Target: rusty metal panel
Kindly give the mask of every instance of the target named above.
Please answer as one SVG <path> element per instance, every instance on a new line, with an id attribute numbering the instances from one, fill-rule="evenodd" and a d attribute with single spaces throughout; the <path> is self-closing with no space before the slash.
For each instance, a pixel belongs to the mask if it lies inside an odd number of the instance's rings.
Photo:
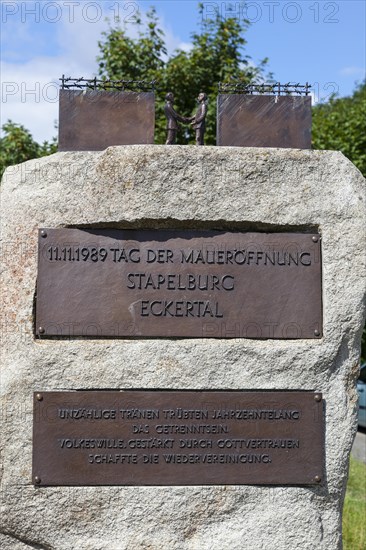
<path id="1" fill-rule="evenodd" d="M 113 92 L 89 90 L 80 91 L 76 90 L 60 90 L 59 105 L 59 151 L 104 150 L 107 146 L 135 144 L 154 144 L 155 108 L 155 97 L 153 92 Z"/>
<path id="2" fill-rule="evenodd" d="M 320 238 L 318 234 L 298 233 L 269 233 L 209 231 L 42 229 L 39 234 L 39 255 L 35 331 L 37 336 L 44 338 L 58 336 L 112 337 L 271 338 L 320 338 L 322 333 L 321 264 Z"/>
<path id="3" fill-rule="evenodd" d="M 324 447 L 322 394 L 305 391 L 252 391 L 106 391 L 40 392 L 34 395 L 33 468 L 33 483 L 38 486 L 61 485 L 212 485 L 227 484 L 308 485 L 321 483 L 323 478 Z"/>
<path id="4" fill-rule="evenodd" d="M 311 149 L 311 96 L 282 96 L 231 94 L 219 94 L 217 100 L 217 146 L 268 147 Z"/>

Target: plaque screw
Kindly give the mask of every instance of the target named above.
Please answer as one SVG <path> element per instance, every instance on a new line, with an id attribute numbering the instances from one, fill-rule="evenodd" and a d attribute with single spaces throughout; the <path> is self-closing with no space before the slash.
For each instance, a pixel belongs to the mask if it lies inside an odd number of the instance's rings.
<path id="1" fill-rule="evenodd" d="M 312 239 L 313 242 L 316 243 L 318 242 L 318 236 L 313 236 Z"/>
<path id="2" fill-rule="evenodd" d="M 39 476 L 35 476 L 34 480 L 35 482 L 35 484 L 40 484 L 41 482 L 41 478 Z"/>
<path id="3" fill-rule="evenodd" d="M 322 399 L 321 395 L 317 394 L 315 394 L 314 399 L 315 401 L 320 402 Z"/>
<path id="4" fill-rule="evenodd" d="M 43 400 L 43 396 L 39 393 L 36 394 L 36 398 L 38 401 L 42 401 Z"/>
<path id="5" fill-rule="evenodd" d="M 47 236 L 47 232 L 45 230 L 41 230 L 40 234 L 42 238 L 46 238 Z"/>
<path id="6" fill-rule="evenodd" d="M 318 475 L 317 474 L 314 478 L 314 479 L 318 484 L 321 480 L 321 477 Z"/>
<path id="7" fill-rule="evenodd" d="M 44 334 L 45 332 L 45 328 L 41 326 L 40 328 L 39 326 L 38 332 L 39 330 L 39 334 Z"/>
<path id="8" fill-rule="evenodd" d="M 320 337 L 320 331 L 316 329 L 314 331 L 314 335 L 318 337 L 319 335 Z"/>

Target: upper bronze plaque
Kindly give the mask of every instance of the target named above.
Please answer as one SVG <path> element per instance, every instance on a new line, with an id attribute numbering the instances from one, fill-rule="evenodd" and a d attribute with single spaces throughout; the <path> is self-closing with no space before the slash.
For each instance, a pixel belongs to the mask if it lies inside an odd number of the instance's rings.
<path id="1" fill-rule="evenodd" d="M 324 444 L 322 394 L 308 391 L 268 392 L 219 391 L 100 391 L 44 392 L 34 395 L 33 449 L 33 482 L 37 485 L 196 485 L 240 484 L 304 485 L 321 483 L 323 476 Z"/>
<path id="2" fill-rule="evenodd" d="M 150 144 L 154 142 L 155 111 L 154 92 L 112 92 L 88 90 L 81 91 L 73 90 L 60 90 L 59 113 L 59 151 L 103 150 L 107 147 L 116 145 L 137 144 Z"/>
<path id="3" fill-rule="evenodd" d="M 59 336 L 112 337 L 193 337 L 282 339 L 305 338 L 319 338 L 322 333 L 321 274 L 320 240 L 317 234 L 281 233 L 249 233 L 209 231 L 178 231 L 42 229 L 39 236 L 39 262 L 36 309 L 36 335 L 43 337 Z"/>
<path id="4" fill-rule="evenodd" d="M 217 101 L 217 146 L 265 147 L 273 147 L 311 149 L 311 96 L 296 97 L 292 96 L 281 96 L 230 94 L 219 94 Z"/>

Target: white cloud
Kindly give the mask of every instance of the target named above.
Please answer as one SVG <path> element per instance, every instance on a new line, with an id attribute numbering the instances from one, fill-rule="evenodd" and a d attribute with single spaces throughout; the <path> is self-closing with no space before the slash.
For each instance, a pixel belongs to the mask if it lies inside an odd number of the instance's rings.
<path id="1" fill-rule="evenodd" d="M 54 127 L 55 122 L 58 118 L 58 100 L 59 78 L 64 72 L 67 76 L 82 75 L 89 76 L 92 71 L 92 65 L 85 60 L 78 60 L 76 56 L 60 56 L 54 57 L 37 57 L 25 63 L 1 63 L 2 80 L 1 85 L 1 117 L 2 123 L 8 119 L 23 124 L 32 134 L 37 141 L 49 140 L 57 133 Z"/>
<path id="2" fill-rule="evenodd" d="M 1 66 L 1 74 L 2 78 L 1 89 L 1 123 L 9 119 L 22 124 L 31 131 L 34 138 L 38 141 L 49 140 L 58 133 L 54 126 L 58 118 L 58 108 L 57 89 L 61 75 L 78 77 L 83 76 L 88 77 L 94 75 L 97 70 L 96 58 L 98 51 L 97 41 L 103 30 L 108 28 L 103 16 L 97 23 L 91 23 L 76 15 L 73 23 L 66 18 L 54 26 L 59 54 L 51 55 L 36 56 L 26 61 L 20 62 L 2 61 Z M 25 38 L 29 31 L 27 27 L 24 31 Z"/>
<path id="3" fill-rule="evenodd" d="M 80 10 L 75 9 L 73 21 L 69 13 L 57 23 L 51 24 L 57 46 L 57 54 L 47 55 L 24 56 L 23 61 L 19 61 L 16 52 L 7 51 L 6 60 L 1 63 L 1 125 L 9 118 L 14 122 L 23 124 L 32 134 L 37 141 L 49 140 L 58 133 L 54 126 L 58 118 L 58 100 L 56 96 L 60 75 L 76 77 L 92 77 L 96 74 L 98 69 L 96 59 L 99 52 L 98 45 L 102 31 L 108 29 L 108 22 L 104 19 L 107 15 L 111 17 L 113 13 L 108 5 L 103 3 L 103 16 L 90 8 L 85 17 Z M 159 26 L 164 30 L 167 47 L 170 52 L 179 47 L 188 51 L 191 44 L 181 42 L 162 19 Z M 29 36 L 30 30 L 27 24 L 20 25 L 24 47 L 29 47 Z M 9 21 L 7 31 L 8 37 L 13 27 L 13 21 Z M 129 35 L 136 34 L 132 27 L 131 32 L 128 28 Z M 39 35 L 40 42 L 44 40 L 44 35 Z M 38 37 L 33 35 L 33 41 L 38 41 Z M 119 14 L 129 16 L 131 12 Z M 97 19 L 98 14 L 98 20 L 91 22 L 93 18 Z M 49 18 L 53 16 L 49 11 Z"/>
<path id="4" fill-rule="evenodd" d="M 352 66 L 342 68 L 339 72 L 339 74 L 343 76 L 363 77 L 365 76 L 365 69 L 360 67 Z"/>
<path id="5" fill-rule="evenodd" d="M 180 42 L 176 48 L 177 48 L 186 52 L 188 52 L 187 53 L 191 51 L 193 47 L 193 45 L 192 43 L 184 42 Z"/>
<path id="6" fill-rule="evenodd" d="M 313 91 L 310 92 L 311 102 L 312 106 L 318 105 L 316 104 L 319 102 L 319 98 L 317 94 Z"/>

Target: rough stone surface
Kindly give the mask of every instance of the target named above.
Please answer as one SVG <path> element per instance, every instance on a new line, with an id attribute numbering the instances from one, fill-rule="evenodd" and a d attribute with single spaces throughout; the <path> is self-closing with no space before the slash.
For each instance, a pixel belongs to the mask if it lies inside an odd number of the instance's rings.
<path id="1" fill-rule="evenodd" d="M 341 548 L 341 511 L 346 482 L 349 455 L 356 428 L 356 396 L 355 384 L 361 332 L 364 318 L 365 264 L 365 183 L 359 172 L 341 153 L 284 149 L 196 148 L 192 147 L 132 146 L 110 148 L 102 152 L 60 153 L 7 169 L 2 183 L 2 373 L 1 382 L 3 429 L 1 440 L 2 548 L 6 549 L 115 550 L 147 549 L 152 550 L 224 549 L 267 550 L 331 550 Z M 324 336 L 321 340 L 156 340 L 36 341 L 33 336 L 33 306 L 37 272 L 37 228 L 42 227 L 193 228 L 272 230 L 284 229 L 319 230 L 322 236 Z M 32 392 L 38 390 L 64 390 L 81 388 L 306 389 L 322 391 L 326 402 L 326 480 L 318 487 L 257 487 L 253 486 L 52 488 L 36 489 L 31 485 L 32 434 Z"/>

